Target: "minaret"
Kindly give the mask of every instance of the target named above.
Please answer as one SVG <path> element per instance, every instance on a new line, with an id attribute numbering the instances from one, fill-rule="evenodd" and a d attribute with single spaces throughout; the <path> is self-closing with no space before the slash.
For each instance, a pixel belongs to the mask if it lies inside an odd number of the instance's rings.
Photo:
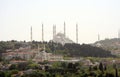
<path id="1" fill-rule="evenodd" d="M 76 43 L 78 43 L 78 24 L 76 24 Z"/>
<path id="2" fill-rule="evenodd" d="M 44 33 L 43 22 L 42 25 L 42 42 L 44 42 Z"/>
<path id="3" fill-rule="evenodd" d="M 118 38 L 120 38 L 120 28 L 118 31 Z"/>
<path id="4" fill-rule="evenodd" d="M 64 21 L 64 35 L 66 38 L 66 25 Z"/>
<path id="5" fill-rule="evenodd" d="M 44 37 L 44 26 L 42 22 L 42 37 L 43 49 L 43 57 L 42 55 L 44 61 L 45 59 L 46 61 L 46 54 L 45 50 Z"/>
<path id="6" fill-rule="evenodd" d="M 100 41 L 100 35 L 98 33 L 98 41 Z"/>
<path id="7" fill-rule="evenodd" d="M 32 25 L 31 27 L 31 34 L 30 32 L 31 36 L 30 37 L 32 43 Z"/>
<path id="8" fill-rule="evenodd" d="M 53 25 L 53 40 L 56 34 L 56 25 Z"/>

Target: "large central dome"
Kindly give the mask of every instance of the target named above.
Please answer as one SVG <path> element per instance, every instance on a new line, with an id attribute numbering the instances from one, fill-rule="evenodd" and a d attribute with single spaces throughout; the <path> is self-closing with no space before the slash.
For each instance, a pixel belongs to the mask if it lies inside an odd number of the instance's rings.
<path id="1" fill-rule="evenodd" d="M 60 43 L 63 45 L 66 43 L 75 43 L 73 41 L 66 37 L 65 36 L 63 33 L 60 33 L 56 34 L 53 38 L 53 42 Z"/>

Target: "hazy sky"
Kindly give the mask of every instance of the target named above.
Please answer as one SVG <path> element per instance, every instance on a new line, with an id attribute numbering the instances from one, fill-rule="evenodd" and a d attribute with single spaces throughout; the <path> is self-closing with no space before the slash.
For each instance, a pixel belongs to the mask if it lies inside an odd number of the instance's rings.
<path id="1" fill-rule="evenodd" d="M 45 37 L 44 37 L 46 41 L 52 39 L 52 28 L 53 24 L 56 24 L 57 28 L 57 32 L 63 32 L 63 28 L 64 20 L 66 23 L 66 35 L 74 41 L 76 41 L 75 33 L 75 29 L 76 23 L 78 23 L 79 29 L 79 43 L 92 43 L 96 41 L 97 41 L 98 32 L 100 35 L 100 39 L 102 40 L 106 38 L 116 38 L 118 35 L 118 29 L 120 29 L 120 0 L 0 0 L 0 40 L 13 40 L 11 39 L 18 40 L 25 40 L 29 41 L 30 39 L 30 28 L 32 25 L 33 29 L 33 39 L 39 41 L 41 41 L 41 23 L 45 24 L 44 25 L 45 31 Z"/>

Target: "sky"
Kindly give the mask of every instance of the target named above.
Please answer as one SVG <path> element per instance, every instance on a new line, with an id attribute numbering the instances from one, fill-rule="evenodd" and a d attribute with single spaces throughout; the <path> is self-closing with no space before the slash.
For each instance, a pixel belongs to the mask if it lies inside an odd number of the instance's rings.
<path id="1" fill-rule="evenodd" d="M 79 38 L 78 42 L 81 44 L 82 43 L 93 43 L 98 40 L 98 33 L 100 36 L 100 40 L 103 40 L 107 38 L 117 38 L 118 36 L 118 31 L 120 28 L 120 0 L 0 0 L 0 41 L 13 40 L 24 41 L 22 40 L 30 41 L 30 28 L 32 25 L 33 31 L 33 40 L 40 41 L 42 40 L 42 30 L 41 32 L 42 22 L 44 26 L 44 40 L 47 41 L 51 40 L 52 38 L 53 33 L 52 28 L 53 30 L 53 25 L 55 24 L 57 29 L 57 33 L 60 32 L 64 33 L 63 32 L 63 26 L 65 20 L 66 26 L 66 36 L 68 37 L 75 42 L 76 42 L 76 27 L 76 22 L 78 25 L 79 34 Z"/>

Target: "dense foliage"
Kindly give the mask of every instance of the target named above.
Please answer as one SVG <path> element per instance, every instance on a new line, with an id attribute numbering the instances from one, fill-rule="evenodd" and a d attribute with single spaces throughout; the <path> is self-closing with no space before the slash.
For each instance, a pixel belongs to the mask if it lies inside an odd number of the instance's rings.
<path id="1" fill-rule="evenodd" d="M 65 44 L 64 48 L 67 50 L 71 57 L 72 56 L 77 56 L 90 57 L 113 57 L 113 54 L 112 56 L 110 52 L 97 47 L 94 47 L 89 45 L 83 44 L 84 45 L 74 44 Z"/>
<path id="2" fill-rule="evenodd" d="M 77 63 L 58 62 L 54 62 L 49 64 L 53 65 L 51 66 L 45 66 L 45 69 L 41 69 L 39 68 L 41 66 L 38 66 L 40 64 L 37 64 L 38 67 L 38 68 L 36 68 L 36 64 L 34 63 L 30 64 L 32 63 L 29 63 L 25 66 L 21 67 L 24 68 L 25 68 L 27 69 L 22 69 L 23 73 L 24 74 L 20 74 L 21 70 L 19 66 L 19 64 L 13 64 L 12 67 L 14 66 L 16 67 L 17 65 L 17 68 L 13 68 L 8 70 L 2 71 L 0 71 L 0 77 L 118 77 L 120 76 L 119 72 L 120 68 L 118 67 L 119 68 L 114 68 L 112 64 L 107 66 L 106 65 L 106 70 L 105 67 L 102 67 L 102 71 L 101 68 L 101 66 L 104 66 L 102 63 L 100 65 L 96 66 L 84 66 L 80 63 L 79 62 Z M 31 67 L 28 66 L 31 65 L 33 66 Z M 23 65 L 25 64 L 21 64 Z M 28 67 L 30 68 L 26 68 Z"/>
<path id="3" fill-rule="evenodd" d="M 112 55 L 110 51 L 104 50 L 101 48 L 96 47 L 89 45 L 85 44 L 81 44 L 83 45 L 72 43 L 74 44 L 65 44 L 63 47 L 61 44 L 57 44 L 52 42 L 50 42 L 47 44 L 50 50 L 55 52 L 52 53 L 61 54 L 67 56 L 72 56 L 76 57 L 74 56 L 79 57 L 116 57 Z"/>

